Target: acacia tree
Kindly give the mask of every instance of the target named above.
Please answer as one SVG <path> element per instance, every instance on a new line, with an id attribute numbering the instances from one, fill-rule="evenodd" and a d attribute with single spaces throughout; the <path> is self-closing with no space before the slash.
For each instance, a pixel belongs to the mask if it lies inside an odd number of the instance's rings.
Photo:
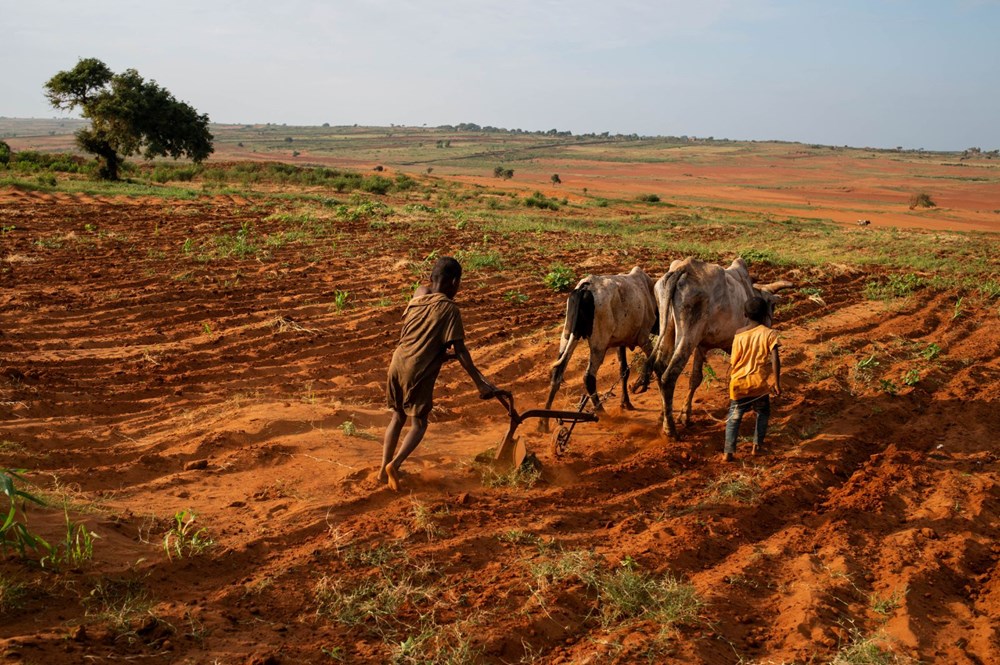
<path id="1" fill-rule="evenodd" d="M 198 113 L 193 107 L 174 98 L 172 94 L 152 81 L 145 81 L 133 68 L 116 75 L 100 60 L 93 58 L 81 59 L 73 69 L 59 72 L 45 84 L 46 96 L 54 108 L 64 110 L 80 109 L 83 117 L 90 120 L 90 126 L 77 131 L 76 140 L 81 150 L 97 155 L 100 177 L 117 181 L 120 163 L 130 155 L 141 154 L 148 159 L 158 156 L 169 156 L 175 159 L 186 156 L 198 163 L 213 153 L 212 136 L 208 129 L 208 115 Z"/>

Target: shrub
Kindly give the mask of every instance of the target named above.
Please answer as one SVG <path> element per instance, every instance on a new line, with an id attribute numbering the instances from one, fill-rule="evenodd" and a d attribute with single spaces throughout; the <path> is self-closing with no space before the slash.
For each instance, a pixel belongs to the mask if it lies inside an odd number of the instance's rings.
<path id="1" fill-rule="evenodd" d="M 748 265 L 753 265 L 759 263 L 763 263 L 776 264 L 777 262 L 775 257 L 771 252 L 764 250 L 747 249 L 741 252 L 740 255 Z"/>
<path id="2" fill-rule="evenodd" d="M 554 199 L 549 199 L 540 192 L 536 191 L 529 197 L 525 198 L 525 205 L 528 207 L 533 207 L 542 209 L 559 210 L 559 203 Z"/>
<path id="3" fill-rule="evenodd" d="M 636 199 L 641 202 L 657 203 L 661 200 L 659 196 L 655 194 L 643 194 Z"/>
<path id="4" fill-rule="evenodd" d="M 367 177 L 362 180 L 360 187 L 361 190 L 378 195 L 385 195 L 392 187 L 393 183 L 390 179 L 377 175 L 375 176 Z"/>
<path id="5" fill-rule="evenodd" d="M 400 174 L 396 176 L 394 187 L 398 191 L 407 191 L 416 186 L 416 180 L 405 174 Z"/>
<path id="6" fill-rule="evenodd" d="M 924 192 L 920 192 L 911 196 L 909 202 L 909 209 L 913 210 L 918 207 L 927 208 L 935 207 L 936 203 L 931 199 L 930 195 Z"/>
<path id="7" fill-rule="evenodd" d="M 0 165 L 6 166 L 10 163 L 11 151 L 10 146 L 4 141 L 0 141 Z"/>

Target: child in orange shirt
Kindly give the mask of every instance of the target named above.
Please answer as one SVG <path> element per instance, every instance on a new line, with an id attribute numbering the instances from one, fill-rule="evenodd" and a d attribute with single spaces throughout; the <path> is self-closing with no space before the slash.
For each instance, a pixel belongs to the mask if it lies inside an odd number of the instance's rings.
<path id="1" fill-rule="evenodd" d="M 745 303 L 744 312 L 751 322 L 737 331 L 734 337 L 731 355 L 730 406 L 726 427 L 725 444 L 723 459 L 728 462 L 733 460 L 739 430 L 743 415 L 751 409 L 756 413 L 755 434 L 753 450 L 754 455 L 763 446 L 770 414 L 769 379 L 772 374 L 774 378 L 773 393 L 781 395 L 779 346 L 777 332 L 765 325 L 770 322 L 770 312 L 767 302 L 759 297 L 753 297 Z"/>

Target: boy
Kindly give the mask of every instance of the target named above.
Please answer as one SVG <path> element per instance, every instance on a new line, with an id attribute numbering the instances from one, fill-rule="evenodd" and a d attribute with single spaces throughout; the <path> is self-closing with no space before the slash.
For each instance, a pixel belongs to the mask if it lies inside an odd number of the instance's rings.
<path id="1" fill-rule="evenodd" d="M 730 406 L 726 429 L 723 461 L 733 461 L 736 442 L 743 415 L 750 409 L 754 410 L 756 417 L 753 455 L 764 443 L 770 410 L 768 378 L 773 373 L 774 379 L 774 394 L 781 395 L 779 346 L 777 332 L 765 325 L 770 322 L 768 304 L 761 297 L 753 297 L 745 303 L 744 312 L 751 322 L 737 331 L 734 337 L 731 355 Z M 770 355 L 770 367 L 767 361 Z"/>
<path id="2" fill-rule="evenodd" d="M 482 399 L 487 399 L 499 391 L 476 368 L 464 343 L 464 330 L 459 310 L 453 300 L 460 287 L 462 268 L 453 257 L 440 257 L 432 268 L 429 287 L 419 287 L 405 310 L 401 337 L 388 369 L 387 390 L 387 403 L 393 414 L 384 436 L 383 456 L 378 478 L 380 482 L 386 482 L 393 491 L 399 491 L 399 467 L 420 443 L 426 431 L 433 400 L 433 388 L 444 360 L 457 358 L 475 384 Z M 399 451 L 395 450 L 407 415 L 411 425 Z M 446 353 L 450 347 L 454 354 Z"/>

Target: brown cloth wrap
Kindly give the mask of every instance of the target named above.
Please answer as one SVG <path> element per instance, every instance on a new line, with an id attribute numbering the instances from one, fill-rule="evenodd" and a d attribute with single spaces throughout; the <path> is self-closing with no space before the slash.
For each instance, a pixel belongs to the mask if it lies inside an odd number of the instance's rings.
<path id="1" fill-rule="evenodd" d="M 403 412 L 411 416 L 426 417 L 433 407 L 433 389 L 443 362 L 446 350 L 452 343 L 464 339 L 464 330 L 459 310 L 456 304 L 444 294 L 432 293 L 414 297 L 409 303 L 404 313 L 401 337 L 388 369 L 387 388 L 387 403 L 390 409 Z"/>

